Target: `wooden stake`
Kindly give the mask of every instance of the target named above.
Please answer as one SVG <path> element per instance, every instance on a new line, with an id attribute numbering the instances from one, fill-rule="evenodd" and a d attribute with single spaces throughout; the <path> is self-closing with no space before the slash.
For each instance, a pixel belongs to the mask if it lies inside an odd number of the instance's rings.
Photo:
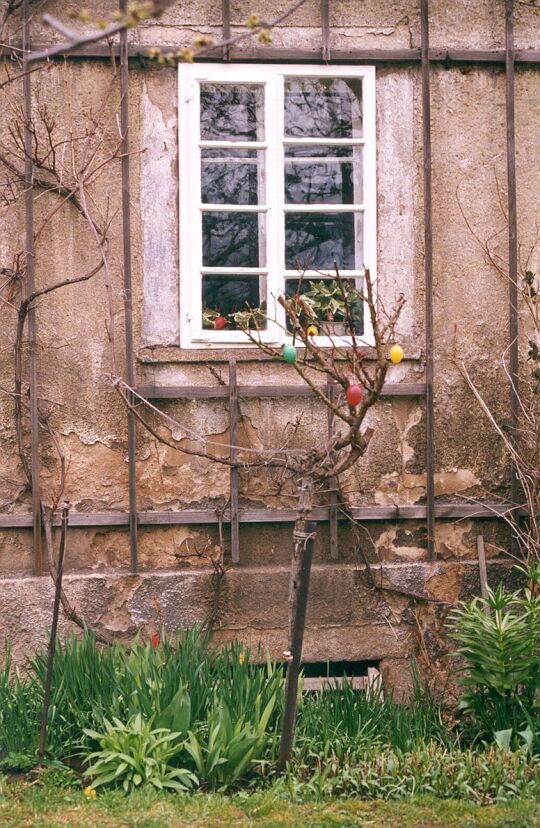
<path id="1" fill-rule="evenodd" d="M 47 669 L 44 693 L 38 754 L 41 759 L 45 757 L 48 714 L 50 703 L 52 676 L 56 643 L 60 603 L 61 597 L 63 572 L 67 534 L 68 519 L 70 504 L 66 503 L 62 510 L 61 536 L 56 579 L 52 622 L 48 650 Z"/>
<path id="2" fill-rule="evenodd" d="M 291 565 L 290 598 L 290 617 L 289 650 L 285 655 L 288 661 L 285 689 L 285 706 L 277 770 L 282 773 L 291 757 L 295 730 L 299 673 L 301 661 L 313 550 L 317 529 L 317 522 L 304 519 L 297 522 L 294 533 L 294 547 Z M 302 507 L 306 516 L 309 508 L 305 499 Z M 302 495 L 309 499 L 309 490 L 305 486 Z"/>

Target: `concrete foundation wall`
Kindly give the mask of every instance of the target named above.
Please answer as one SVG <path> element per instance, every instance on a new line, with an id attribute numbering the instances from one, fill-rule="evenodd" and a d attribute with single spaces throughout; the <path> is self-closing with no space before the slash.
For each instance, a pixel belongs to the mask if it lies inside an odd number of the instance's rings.
<path id="1" fill-rule="evenodd" d="M 507 381 L 499 360 L 507 346 L 507 283 L 485 259 L 484 242 L 503 263 L 506 255 L 506 193 L 505 75 L 500 66 L 443 66 L 432 68 L 436 493 L 440 499 L 508 497 L 508 460 L 461 378 L 456 362 L 462 359 L 497 416 L 507 416 Z M 41 406 L 57 436 L 57 446 L 44 430 L 41 441 L 43 499 L 51 503 L 59 486 L 58 443 L 66 461 L 64 492 L 75 513 L 128 509 L 126 415 L 110 378 L 123 373 L 122 239 L 118 137 L 119 83 L 107 61 L 76 60 L 54 64 L 33 76 L 34 111 L 48 114 L 58 138 L 76 136 L 73 158 L 60 157 L 66 175 L 92 151 L 104 164 L 88 187 L 89 204 L 100 222 L 110 222 L 110 271 L 46 296 L 38 305 L 38 383 Z M 126 529 L 72 528 L 69 534 L 66 590 L 84 618 L 99 628 L 125 634 L 163 623 L 171 629 L 211 617 L 222 638 L 237 636 L 254 645 L 260 641 L 278 658 L 285 647 L 291 524 L 241 527 L 240 566 L 231 567 L 228 528 L 225 532 L 225 574 L 217 578 L 210 565 L 221 554 L 218 526 L 143 527 L 139 536 L 140 576 L 129 577 L 129 539 Z M 427 562 L 425 525 L 420 521 L 367 523 L 355 540 L 345 524 L 340 531 L 340 560 L 330 560 L 327 527 L 323 526 L 318 540 L 306 642 L 306 659 L 383 660 L 388 681 L 395 684 L 422 631 L 435 663 L 444 651 L 443 623 L 448 604 L 478 592 L 476 535 L 485 535 L 490 583 L 511 576 L 507 530 L 499 520 L 438 521 L 435 562 Z M 227 377 L 227 360 L 234 354 L 241 384 L 297 383 L 296 374 L 248 349 L 180 350 L 179 338 L 177 72 L 174 67 L 135 63 L 130 68 L 130 104 L 136 377 L 138 384 L 214 384 L 209 365 Z M 394 64 L 377 67 L 378 278 L 380 295 L 389 303 L 398 291 L 408 299 L 399 327 L 406 360 L 391 370 L 390 382 L 424 380 L 424 312 L 421 94 L 419 65 Z M 367 453 L 344 482 L 352 504 L 415 504 L 425 497 L 425 411 L 420 399 L 382 400 L 368 418 L 376 430 Z M 137 456 L 139 509 L 224 508 L 229 496 L 229 469 L 166 447 L 139 428 Z M 32 538 L 29 529 L 0 529 L 0 642 L 13 641 L 20 659 L 45 638 L 53 591 L 48 577 L 32 578 Z M 35 201 L 37 286 L 82 275 L 100 256 L 87 223 L 75 207 L 41 188 Z M 418 48 L 419 10 L 415 2 L 331 0 L 331 48 Z M 540 72 L 534 67 L 516 69 L 517 168 L 521 250 L 535 267 L 540 181 L 540 144 L 536 139 L 540 102 Z M 13 411 L 13 345 L 17 315 L 11 305 L 0 310 L 0 512 L 28 515 L 32 500 L 24 485 Z M 430 5 L 433 48 L 504 48 L 504 3 L 500 0 L 435 0 Z M 240 443 L 258 448 L 279 445 L 284 429 L 302 412 L 297 444 L 316 443 L 327 415 L 315 401 L 241 400 Z M 189 1 L 173 5 L 161 18 L 129 32 L 132 43 L 184 46 L 199 32 L 220 35 L 221 4 Z M 155 424 L 179 448 L 188 445 L 187 429 L 207 435 L 220 452 L 229 441 L 226 403 L 213 401 L 167 401 L 158 405 L 182 423 L 183 431 Z M 311 0 L 273 32 L 274 46 L 321 51 L 320 3 Z M 1 205 L 0 268 L 13 268 L 24 245 L 24 200 L 7 195 Z M 291 500 L 268 496 L 268 474 L 241 472 L 241 506 L 291 507 Z M 516 4 L 516 44 L 519 49 L 540 48 L 540 17 L 523 4 Z M 12 84 L 0 89 L 3 110 L 11 114 L 0 128 L 1 151 L 17 152 L 10 129 L 17 117 L 21 89 Z M 231 2 L 233 34 L 252 11 L 270 19 L 286 8 L 285 1 L 269 6 L 247 2 Z M 35 43 L 56 38 L 39 20 L 43 11 L 65 18 L 65 5 L 51 0 L 39 6 L 32 25 Z M 366 558 L 384 585 L 448 603 L 419 602 L 396 591 L 375 591 L 367 578 Z M 95 2 L 91 14 L 109 17 L 117 3 Z M 100 127 L 89 145 L 83 137 L 97 121 Z M 0 168 L 4 194 L 11 174 Z M 30 446 L 26 413 L 23 440 Z"/>

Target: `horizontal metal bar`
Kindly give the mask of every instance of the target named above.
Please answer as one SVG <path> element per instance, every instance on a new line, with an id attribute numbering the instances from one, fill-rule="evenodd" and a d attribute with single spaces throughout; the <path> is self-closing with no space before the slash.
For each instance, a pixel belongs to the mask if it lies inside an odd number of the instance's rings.
<path id="1" fill-rule="evenodd" d="M 231 522 L 227 513 L 220 519 L 217 510 L 210 509 L 188 510 L 138 511 L 137 520 L 139 526 L 157 526 L 202 524 L 207 525 L 217 524 L 221 520 L 225 523 Z M 503 503 L 454 503 L 435 504 L 435 516 L 440 519 L 469 518 L 499 518 L 505 514 L 510 514 L 513 508 L 511 504 Z M 353 518 L 362 521 L 370 521 L 426 519 L 426 504 L 415 505 L 370 505 L 354 507 L 350 510 Z M 99 512 L 81 512 L 71 511 L 69 517 L 69 526 L 74 528 L 95 527 L 127 527 L 129 523 L 129 513 L 121 511 Z M 239 521 L 244 524 L 257 523 L 290 523 L 295 521 L 298 516 L 297 509 L 285 509 L 261 508 L 245 509 L 239 508 Z M 32 514 L 0 515 L 0 529 L 32 529 Z M 329 521 L 331 507 L 319 506 L 313 509 L 312 514 L 313 519 L 319 521 Z M 54 518 L 53 524 L 58 527 L 61 523 L 61 516 L 58 512 Z M 519 509 L 519 515 L 527 514 L 524 509 Z"/>
<path id="2" fill-rule="evenodd" d="M 192 400 L 197 399 L 228 398 L 228 385 L 218 386 L 156 386 L 146 385 L 137 387 L 137 394 L 148 399 L 183 399 Z M 238 385 L 238 397 L 260 398 L 303 397 L 312 396 L 314 392 L 306 385 L 264 385 L 254 386 Z M 382 396 L 423 396 L 425 392 L 425 382 L 417 383 L 386 383 L 383 387 Z M 320 391 L 325 391 L 327 385 L 319 385 Z"/>
<path id="3" fill-rule="evenodd" d="M 230 60 L 249 64 L 250 63 L 266 62 L 307 63 L 325 65 L 339 65 L 343 63 L 415 63 L 421 60 L 420 49 L 333 49 L 331 59 L 323 62 L 319 49 L 283 49 L 278 47 L 266 48 L 254 47 L 247 52 L 232 48 L 230 52 Z M 432 48 L 429 52 L 430 61 L 448 65 L 466 63 L 489 64 L 505 64 L 505 50 L 455 49 Z M 119 44 L 104 45 L 99 43 L 79 47 L 67 53 L 60 53 L 52 57 L 51 60 L 76 59 L 101 59 L 110 60 L 112 55 L 119 55 Z M 129 44 L 129 56 L 133 59 L 148 58 L 149 54 L 157 49 L 165 53 L 174 52 L 175 47 L 170 44 L 156 42 L 143 47 L 137 44 Z M 540 65 L 540 49 L 516 50 L 515 57 L 516 64 Z M 20 48 L 1 47 L 0 56 L 11 57 L 20 53 Z M 202 61 L 222 62 L 222 55 L 207 53 L 199 59 Z M 34 50 L 40 51 L 51 44 L 35 43 Z"/>

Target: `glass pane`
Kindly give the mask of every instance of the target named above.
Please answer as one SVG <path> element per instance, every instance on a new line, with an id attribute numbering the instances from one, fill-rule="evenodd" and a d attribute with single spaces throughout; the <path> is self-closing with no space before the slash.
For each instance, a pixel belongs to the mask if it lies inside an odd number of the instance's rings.
<path id="1" fill-rule="evenodd" d="M 258 330 L 266 328 L 266 314 L 265 303 L 261 301 L 261 296 L 265 296 L 265 277 L 261 276 L 246 277 L 233 275 L 219 276 L 203 276 L 202 286 L 203 328 L 210 330 L 240 330 L 245 329 Z"/>
<path id="2" fill-rule="evenodd" d="M 324 146 L 318 147 L 292 146 L 285 149 L 285 199 L 287 203 L 307 204 L 322 203 L 332 203 L 345 204 L 362 203 L 362 147 L 338 147 Z"/>
<path id="3" fill-rule="evenodd" d="M 212 267 L 263 267 L 265 263 L 263 237 L 265 214 L 238 212 L 233 213 L 223 212 L 205 212 L 202 216 L 203 246 L 203 266 Z"/>
<path id="4" fill-rule="evenodd" d="M 200 90 L 200 118 L 201 140 L 256 141 L 264 140 L 263 103 L 264 90 L 262 86 L 248 85 L 235 85 L 202 83 Z"/>
<path id="5" fill-rule="evenodd" d="M 201 160 L 201 194 L 203 203 L 228 204 L 244 204 L 253 205 L 264 202 L 264 187 L 262 167 L 264 153 L 251 150 L 203 149 Z"/>
<path id="6" fill-rule="evenodd" d="M 318 78 L 288 78 L 285 82 L 285 135 L 291 137 L 320 137 L 332 139 L 358 138 L 362 136 L 362 108 L 361 101 L 362 79 Z"/>
<path id="7" fill-rule="evenodd" d="M 286 298 L 298 297 L 295 307 L 300 322 L 305 329 L 311 328 L 312 335 L 346 335 L 350 333 L 347 308 L 348 304 L 355 334 L 362 335 L 364 330 L 363 320 L 364 304 L 361 298 L 355 290 L 355 280 L 342 280 L 343 291 L 336 279 L 286 279 Z M 361 291 L 362 287 L 359 283 L 357 288 Z M 291 329 L 289 322 L 287 327 Z"/>
<path id="8" fill-rule="evenodd" d="M 286 213 L 285 218 L 285 251 L 286 269 L 291 270 L 319 269 L 326 270 L 334 268 L 334 262 L 342 270 L 360 269 L 362 265 L 362 213 Z"/>

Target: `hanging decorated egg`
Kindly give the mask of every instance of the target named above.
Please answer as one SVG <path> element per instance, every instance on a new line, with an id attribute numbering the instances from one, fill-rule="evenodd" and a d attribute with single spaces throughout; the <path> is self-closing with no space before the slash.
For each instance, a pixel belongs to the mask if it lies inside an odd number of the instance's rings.
<path id="1" fill-rule="evenodd" d="M 213 323 L 214 325 L 214 329 L 217 330 L 221 330 L 225 327 L 226 323 L 226 319 L 222 316 L 220 315 L 215 318 Z"/>
<path id="2" fill-rule="evenodd" d="M 288 363 L 295 363 L 297 356 L 297 351 L 295 347 L 291 344 L 286 344 L 283 348 L 282 353 L 283 359 Z"/>
<path id="3" fill-rule="evenodd" d="M 398 344 L 394 344 L 390 349 L 389 353 L 390 359 L 395 365 L 401 362 L 404 356 L 404 352 L 402 347 Z"/>
<path id="4" fill-rule="evenodd" d="M 354 407 L 360 404 L 362 400 L 363 396 L 363 387 L 358 384 L 352 384 L 348 386 L 346 393 L 347 401 L 350 406 Z"/>
<path id="5" fill-rule="evenodd" d="M 306 331 L 307 336 L 317 336 L 318 334 L 318 328 L 314 325 L 309 325 Z"/>

